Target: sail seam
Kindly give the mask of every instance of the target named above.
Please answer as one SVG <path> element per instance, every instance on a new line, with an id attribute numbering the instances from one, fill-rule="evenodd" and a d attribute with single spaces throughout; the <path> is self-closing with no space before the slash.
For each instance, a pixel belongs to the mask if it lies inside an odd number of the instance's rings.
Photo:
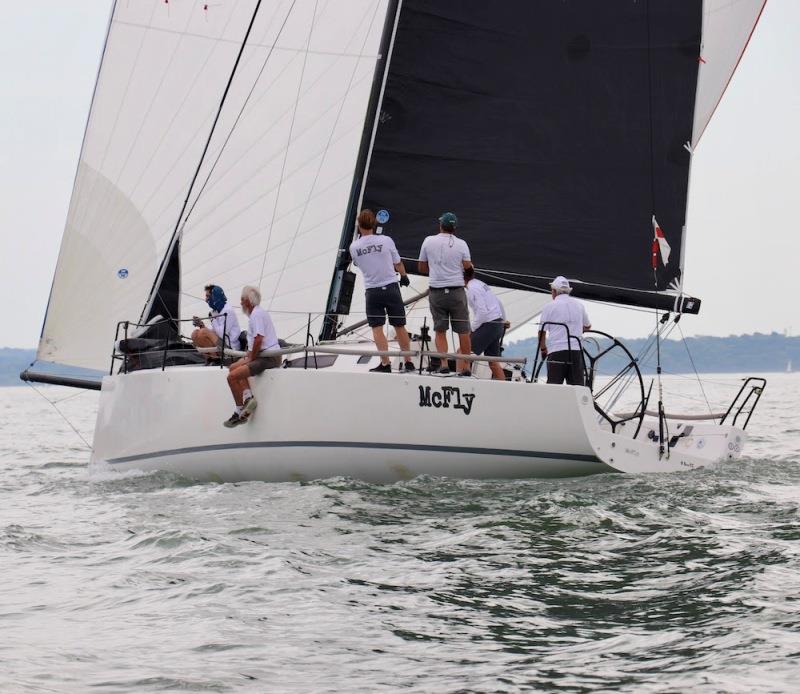
<path id="1" fill-rule="evenodd" d="M 317 183 L 331 145 L 343 111 L 353 86 L 355 77 L 361 61 L 357 60 L 354 64 L 345 92 L 340 101 L 338 111 L 324 149 L 319 159 L 319 163 L 308 196 L 303 205 L 300 217 L 290 243 L 289 249 L 284 258 L 284 262 L 277 280 L 274 285 L 270 302 L 270 306 L 274 300 L 278 287 L 286 269 L 303 222 L 310 202 L 313 198 Z M 380 5 L 376 3 L 366 32 L 362 44 L 362 50 L 366 44 Z M 268 246 L 264 254 L 264 261 L 262 265 L 262 276 L 265 267 L 267 254 L 270 250 Z"/>

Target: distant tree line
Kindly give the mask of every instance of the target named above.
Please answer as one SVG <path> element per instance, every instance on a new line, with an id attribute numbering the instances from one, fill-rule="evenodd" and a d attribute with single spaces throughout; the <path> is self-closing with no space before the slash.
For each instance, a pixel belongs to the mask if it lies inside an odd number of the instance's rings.
<path id="1" fill-rule="evenodd" d="M 787 336 L 774 332 L 769 334 L 758 333 L 747 335 L 720 337 L 703 336 L 687 338 L 683 340 L 669 339 L 662 341 L 660 346 L 662 367 L 667 373 L 692 373 L 696 367 L 697 372 L 714 373 L 732 373 L 785 372 L 789 366 L 792 370 L 800 370 L 800 336 Z M 508 344 L 504 352 L 505 356 L 524 356 L 532 360 L 537 346 L 536 337 Z M 624 339 L 620 339 L 634 356 L 639 356 L 651 341 L 645 339 Z M 656 364 L 655 348 L 650 348 L 645 358 L 638 363 L 643 373 L 654 373 Z M 604 372 L 613 369 L 616 364 L 622 363 L 621 353 L 615 350 L 603 365 Z M 600 343 L 600 350 L 607 345 Z"/>
<path id="2" fill-rule="evenodd" d="M 668 339 L 661 342 L 661 360 L 665 373 L 692 373 L 696 367 L 698 372 L 713 373 L 734 373 L 785 372 L 789 366 L 792 370 L 800 370 L 800 336 L 787 336 L 775 332 L 768 334 L 757 333 L 748 335 L 721 337 L 699 336 L 682 340 Z M 0 386 L 22 385 L 18 375 L 35 359 L 35 349 L 0 348 Z M 507 344 L 504 352 L 505 356 L 526 356 L 532 364 L 537 342 L 535 337 Z M 647 346 L 649 340 L 638 338 L 621 340 L 634 356 L 638 356 Z M 655 369 L 655 350 L 651 348 L 639 365 L 643 373 L 653 373 Z M 621 354 L 615 349 L 603 363 L 603 371 L 610 371 L 623 362 Z M 598 348 L 603 349 L 606 344 L 600 343 Z"/>

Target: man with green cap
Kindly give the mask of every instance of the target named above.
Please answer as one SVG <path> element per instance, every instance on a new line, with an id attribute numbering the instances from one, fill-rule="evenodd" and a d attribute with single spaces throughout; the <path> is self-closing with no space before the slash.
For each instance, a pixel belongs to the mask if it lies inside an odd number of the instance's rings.
<path id="1" fill-rule="evenodd" d="M 470 325 L 468 303 L 464 284 L 463 273 L 465 269 L 473 267 L 468 246 L 464 240 L 456 237 L 455 232 L 458 222 L 456 215 L 451 212 L 444 212 L 439 219 L 439 234 L 426 237 L 422 245 L 419 258 L 419 270 L 424 274 L 428 274 L 430 291 L 429 302 L 433 319 L 436 351 L 448 352 L 447 330 L 450 326 L 458 336 L 460 353 L 469 354 L 471 350 L 470 341 Z M 461 361 L 458 366 L 460 374 L 468 376 L 471 372 L 466 361 Z M 438 373 L 447 374 L 450 370 L 443 364 Z"/>

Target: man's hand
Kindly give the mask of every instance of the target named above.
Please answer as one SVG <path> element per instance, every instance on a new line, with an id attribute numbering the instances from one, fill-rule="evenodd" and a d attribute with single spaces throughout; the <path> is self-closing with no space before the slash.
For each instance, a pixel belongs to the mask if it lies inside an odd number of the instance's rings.
<path id="1" fill-rule="evenodd" d="M 511 325 L 510 321 L 505 320 L 503 326 L 504 324 L 504 328 L 506 331 L 510 329 Z"/>
<path id="2" fill-rule="evenodd" d="M 545 347 L 541 347 L 540 350 L 541 355 L 543 358 L 547 356 L 547 348 Z"/>
<path id="3" fill-rule="evenodd" d="M 407 274 L 402 274 L 399 281 L 400 286 L 401 286 L 405 287 L 410 286 L 410 280 Z"/>
<path id="4" fill-rule="evenodd" d="M 194 326 L 200 328 L 204 327 L 204 323 L 203 322 L 199 317 L 195 316 L 192 317 L 192 322 Z"/>

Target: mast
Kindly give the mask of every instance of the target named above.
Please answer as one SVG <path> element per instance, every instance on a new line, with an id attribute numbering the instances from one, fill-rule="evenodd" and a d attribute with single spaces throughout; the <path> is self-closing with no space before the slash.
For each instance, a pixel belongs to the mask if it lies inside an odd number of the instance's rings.
<path id="1" fill-rule="evenodd" d="M 363 132 L 340 239 L 327 302 L 325 315 L 319 337 L 320 341 L 336 339 L 337 329 L 337 315 L 348 312 L 351 301 L 355 276 L 347 271 L 350 261 L 348 250 L 354 234 L 354 223 L 363 194 L 364 185 L 378 124 L 378 118 L 383 98 L 391 55 L 402 5 L 402 0 L 390 0 L 385 19 L 379 51 L 380 57 L 376 64 Z"/>

